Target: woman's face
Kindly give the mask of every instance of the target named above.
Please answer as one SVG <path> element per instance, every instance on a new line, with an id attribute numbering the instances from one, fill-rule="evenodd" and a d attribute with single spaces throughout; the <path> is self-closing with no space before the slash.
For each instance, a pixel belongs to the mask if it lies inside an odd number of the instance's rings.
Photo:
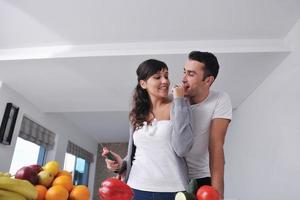
<path id="1" fill-rule="evenodd" d="M 146 89 L 149 95 L 150 96 L 158 98 L 163 98 L 167 97 L 169 92 L 169 88 L 170 82 L 168 78 L 168 70 L 166 69 L 162 69 L 162 70 L 153 75 L 145 81 L 146 80 L 141 80 L 140 83 L 142 87 L 142 88 Z"/>

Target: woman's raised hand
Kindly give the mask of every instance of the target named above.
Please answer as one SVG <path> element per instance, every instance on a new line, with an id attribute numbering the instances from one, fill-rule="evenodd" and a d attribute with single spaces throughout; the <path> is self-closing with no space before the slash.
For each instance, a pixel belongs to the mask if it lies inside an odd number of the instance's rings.
<path id="1" fill-rule="evenodd" d="M 177 98 L 184 97 L 185 93 L 183 83 L 182 83 L 175 85 L 172 89 L 172 93 L 174 98 Z"/>

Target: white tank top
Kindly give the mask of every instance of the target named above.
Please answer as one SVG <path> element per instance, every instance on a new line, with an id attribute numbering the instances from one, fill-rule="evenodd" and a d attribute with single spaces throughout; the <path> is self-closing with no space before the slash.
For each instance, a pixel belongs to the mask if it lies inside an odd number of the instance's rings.
<path id="1" fill-rule="evenodd" d="M 185 191 L 186 179 L 180 169 L 180 163 L 178 158 L 171 145 L 172 123 L 170 120 L 166 120 L 158 121 L 154 120 L 152 125 L 145 125 L 140 129 L 136 130 L 133 134 L 133 138 L 136 149 L 135 155 L 127 184 L 132 188 L 145 191 L 160 192 L 170 192 Z"/>

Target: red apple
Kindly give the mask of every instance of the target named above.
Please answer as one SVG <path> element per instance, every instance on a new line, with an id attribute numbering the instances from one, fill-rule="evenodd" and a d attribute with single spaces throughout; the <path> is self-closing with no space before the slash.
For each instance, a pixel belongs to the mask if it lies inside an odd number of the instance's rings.
<path id="1" fill-rule="evenodd" d="M 38 179 L 37 173 L 31 168 L 27 166 L 25 167 L 23 167 L 16 172 L 15 177 L 17 179 L 27 180 L 33 184 L 34 186 L 37 183 Z"/>
<path id="2" fill-rule="evenodd" d="M 37 174 L 41 171 L 43 170 L 42 166 L 41 166 L 37 164 L 33 164 L 35 165 L 31 165 L 27 166 L 34 170 Z"/>

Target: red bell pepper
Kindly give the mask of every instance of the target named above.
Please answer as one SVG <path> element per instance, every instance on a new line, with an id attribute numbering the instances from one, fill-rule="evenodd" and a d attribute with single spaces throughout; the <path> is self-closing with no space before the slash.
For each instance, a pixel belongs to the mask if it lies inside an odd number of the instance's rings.
<path id="1" fill-rule="evenodd" d="M 102 200 L 132 200 L 134 195 L 133 191 L 128 185 L 121 181 L 115 178 L 108 178 L 102 182 L 101 186 L 98 191 L 99 197 Z"/>

